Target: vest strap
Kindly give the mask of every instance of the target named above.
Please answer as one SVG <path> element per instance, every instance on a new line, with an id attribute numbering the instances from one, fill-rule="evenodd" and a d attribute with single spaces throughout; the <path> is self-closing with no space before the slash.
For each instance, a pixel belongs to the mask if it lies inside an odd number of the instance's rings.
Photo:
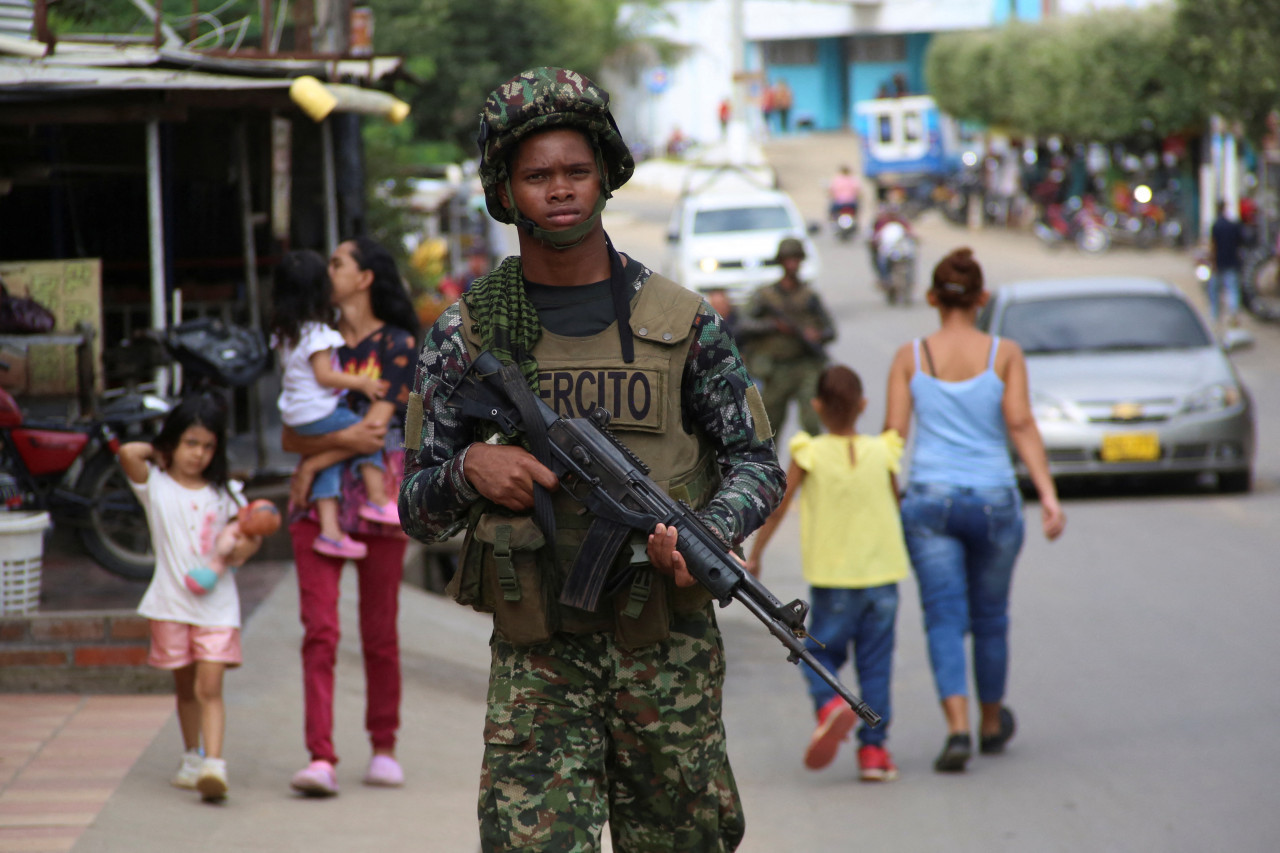
<path id="1" fill-rule="evenodd" d="M 521 600 L 521 588 L 515 572 L 511 549 L 511 542 L 512 526 L 508 524 L 497 525 L 495 530 L 493 554 L 497 571 L 497 580 L 503 591 L 504 600 L 513 602 Z"/>
<path id="2" fill-rule="evenodd" d="M 654 571 L 636 571 L 630 588 L 627 605 L 622 612 L 624 616 L 634 619 L 638 619 L 651 595 Z"/>

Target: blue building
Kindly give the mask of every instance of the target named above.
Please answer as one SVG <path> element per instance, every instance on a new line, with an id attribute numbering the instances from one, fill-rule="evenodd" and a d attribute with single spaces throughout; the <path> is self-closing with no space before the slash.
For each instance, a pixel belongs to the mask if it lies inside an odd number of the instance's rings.
<path id="1" fill-rule="evenodd" d="M 645 140 L 658 150 L 677 128 L 683 136 L 702 141 L 715 141 L 721 131 L 718 119 L 720 103 L 731 98 L 736 78 L 746 82 L 746 120 L 758 129 L 763 129 L 761 109 L 766 88 L 785 81 L 792 94 L 788 131 L 852 129 L 856 103 L 885 94 L 925 93 L 924 64 L 929 43 L 937 33 L 994 28 L 1013 20 L 1034 21 L 1087 4 L 1101 5 L 1097 0 L 755 0 L 673 0 L 663 6 L 663 15 L 644 22 L 644 30 L 683 48 L 680 61 L 662 69 L 660 92 L 645 84 L 657 60 L 605 76 L 616 101 L 616 114 L 628 139 Z M 732 41 L 734 32 L 742 34 L 740 65 Z M 1109 0 L 1113 3 L 1138 3 L 1150 0 Z M 772 131 L 782 131 L 775 117 Z"/>

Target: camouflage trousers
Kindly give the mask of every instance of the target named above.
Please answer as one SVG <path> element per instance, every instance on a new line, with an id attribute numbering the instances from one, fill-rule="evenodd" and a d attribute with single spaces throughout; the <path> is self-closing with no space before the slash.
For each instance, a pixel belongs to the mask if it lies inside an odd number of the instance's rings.
<path id="1" fill-rule="evenodd" d="M 821 423 L 810 402 L 816 396 L 818 379 L 825 367 L 825 361 L 814 358 L 804 357 L 795 359 L 772 361 L 757 377 L 763 385 L 762 396 L 767 415 L 775 435 L 780 434 L 784 428 L 789 402 L 794 399 L 797 404 L 800 428 L 812 435 L 818 435 L 821 431 Z"/>
<path id="2" fill-rule="evenodd" d="M 562 853 L 597 853 L 603 824 L 608 820 L 615 853 L 732 853 L 743 838 L 744 821 L 736 785 L 727 757 L 720 702 L 725 668 L 722 641 L 710 604 L 702 612 L 675 617 L 669 640 L 634 650 L 619 648 L 611 633 L 557 634 L 547 643 L 518 647 L 494 638 L 485 730 L 485 747 L 479 806 L 482 852 L 520 850 Z"/>

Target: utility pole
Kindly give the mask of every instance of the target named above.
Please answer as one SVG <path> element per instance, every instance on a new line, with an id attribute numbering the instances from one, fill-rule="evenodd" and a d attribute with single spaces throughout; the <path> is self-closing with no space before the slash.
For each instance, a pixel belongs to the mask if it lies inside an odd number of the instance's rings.
<path id="1" fill-rule="evenodd" d="M 731 77 L 731 114 L 726 133 L 725 153 L 730 163 L 745 164 L 747 160 L 747 146 L 750 134 L 747 112 L 749 101 L 747 94 L 749 80 L 745 67 L 745 54 L 743 42 L 743 0 L 728 0 Z"/>
<path id="2" fill-rule="evenodd" d="M 744 120 L 747 103 L 746 91 L 747 83 L 745 75 L 745 58 L 743 44 L 743 0 L 729 0 L 729 16 L 730 60 L 732 80 L 731 85 L 731 122 L 738 122 Z"/>

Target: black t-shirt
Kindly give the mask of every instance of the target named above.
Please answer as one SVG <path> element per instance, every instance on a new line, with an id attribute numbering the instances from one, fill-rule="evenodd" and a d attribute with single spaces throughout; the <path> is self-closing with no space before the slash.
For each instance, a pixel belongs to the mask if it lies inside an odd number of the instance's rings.
<path id="1" fill-rule="evenodd" d="M 615 314 L 608 280 L 577 286 L 554 286 L 535 283 L 526 279 L 525 286 L 528 297 L 537 311 L 540 324 L 553 333 L 568 337 L 584 337 L 599 333 L 615 321 Z M 629 298 L 633 298 L 635 285 L 644 267 L 632 258 L 623 269 L 623 278 Z"/>
<path id="2" fill-rule="evenodd" d="M 1243 236 L 1241 224 L 1220 216 L 1213 224 L 1211 230 L 1211 238 L 1213 243 L 1215 267 L 1219 269 L 1239 269 L 1241 265 L 1240 249 L 1243 241 Z"/>

